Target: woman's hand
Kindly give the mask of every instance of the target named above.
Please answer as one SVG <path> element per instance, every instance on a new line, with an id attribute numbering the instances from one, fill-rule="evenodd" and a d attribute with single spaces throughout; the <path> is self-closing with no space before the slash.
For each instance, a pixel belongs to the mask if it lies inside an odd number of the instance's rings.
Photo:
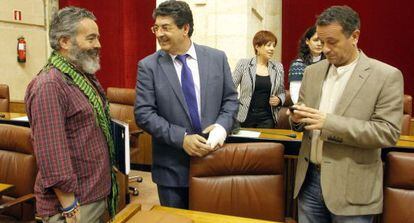
<path id="1" fill-rule="evenodd" d="M 279 97 L 275 96 L 271 96 L 269 100 L 269 104 L 272 106 L 277 106 L 279 105 L 281 101 L 280 101 Z"/>

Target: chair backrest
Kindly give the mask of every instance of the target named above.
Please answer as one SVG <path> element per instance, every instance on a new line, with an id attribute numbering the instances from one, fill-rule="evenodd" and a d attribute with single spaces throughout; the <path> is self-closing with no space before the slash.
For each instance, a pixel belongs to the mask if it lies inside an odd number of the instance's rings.
<path id="1" fill-rule="evenodd" d="M 110 104 L 110 113 L 111 117 L 127 123 L 129 124 L 129 132 L 133 132 L 139 129 L 135 122 L 134 111 L 135 93 L 135 89 L 109 87 L 107 90 L 107 97 Z M 139 155 L 138 153 L 140 152 L 138 148 L 139 140 L 137 137 L 130 137 L 131 153 L 131 160 L 135 160 Z"/>
<path id="2" fill-rule="evenodd" d="M 15 186 L 13 189 L 3 194 L 3 201 L 9 201 L 14 199 L 34 192 L 34 187 L 37 171 L 37 167 L 30 136 L 30 129 L 26 127 L 15 126 L 13 125 L 0 124 L 0 182 L 2 183 L 11 184 Z M 18 209 L 16 210 L 10 210 L 10 215 L 19 219 L 24 217 L 27 213 L 34 213 L 34 207 L 29 205 L 24 207 L 31 209 L 29 210 L 25 209 L 21 217 L 22 211 Z"/>
<path id="3" fill-rule="evenodd" d="M 414 153 L 390 152 L 387 156 L 385 172 L 384 191 L 384 205 L 382 223 L 395 222 L 414 222 L 414 214 L 413 210 L 414 200 Z"/>
<path id="4" fill-rule="evenodd" d="M 135 93 L 134 89 L 123 88 L 109 87 L 107 90 L 107 97 L 110 104 L 110 113 L 111 117 L 127 123 L 129 124 L 129 130 L 130 132 L 134 131 L 138 129 L 137 125 L 135 124 L 134 111 Z M 128 181 L 127 179 L 128 177 L 122 174 L 117 174 L 117 179 L 120 186 L 120 194 L 126 194 L 128 191 Z M 137 156 L 139 152 L 138 145 L 138 139 L 134 137 L 130 137 L 130 148 L 131 160 L 133 160 L 135 156 Z M 120 196 L 120 200 L 121 208 L 126 203 L 125 196 Z"/>
<path id="5" fill-rule="evenodd" d="M 135 123 L 134 113 L 135 93 L 135 89 L 121 88 L 109 87 L 107 90 L 107 97 L 110 104 L 110 115 L 114 118 L 125 122 L 129 124 L 130 131 L 139 129 Z"/>
<path id="6" fill-rule="evenodd" d="M 26 127 L 15 126 L 13 125 L 0 124 L 0 182 L 14 185 L 15 189 L 10 191 L 7 195 L 13 197 L 19 197 L 33 192 L 33 188 L 37 171 L 37 168 L 30 136 L 30 129 Z"/>
<path id="7" fill-rule="evenodd" d="M 9 89 L 8 85 L 4 84 L 0 84 L 0 112 L 9 112 L 9 108 L 10 98 Z"/>
<path id="8" fill-rule="evenodd" d="M 291 129 L 289 121 L 289 116 L 286 115 L 286 110 L 287 112 L 288 108 L 294 104 L 291 98 L 289 90 L 286 90 L 285 93 L 285 101 L 278 113 L 278 122 L 276 128 L 281 129 Z"/>
<path id="9" fill-rule="evenodd" d="M 107 90 L 107 97 L 110 103 L 110 112 L 112 117 L 125 122 L 129 124 L 129 128 L 130 132 L 141 130 L 135 123 L 134 110 L 134 106 L 136 95 L 134 89 L 122 88 L 109 87 Z M 152 151 L 151 136 L 145 132 L 138 137 L 131 134 L 130 140 L 131 144 L 131 162 L 138 164 L 152 164 Z"/>
<path id="10" fill-rule="evenodd" d="M 401 133 L 403 135 L 408 135 L 412 134 L 410 131 L 410 127 L 412 115 L 412 96 L 410 95 L 404 95 L 404 99 L 403 104 L 404 102 L 403 111 L 403 117 Z"/>
<path id="11" fill-rule="evenodd" d="M 230 143 L 205 157 L 199 158 L 193 157 L 190 162 L 189 197 L 189 205 L 191 210 L 202 211 L 244 217 L 276 221 L 284 221 L 284 201 L 285 197 L 284 192 L 284 161 L 283 157 L 284 149 L 284 145 L 277 143 Z"/>

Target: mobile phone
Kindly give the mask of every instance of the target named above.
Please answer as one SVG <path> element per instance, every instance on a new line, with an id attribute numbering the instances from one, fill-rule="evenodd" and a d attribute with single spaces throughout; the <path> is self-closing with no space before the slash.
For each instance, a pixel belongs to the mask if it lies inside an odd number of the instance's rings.
<path id="1" fill-rule="evenodd" d="M 295 112 L 293 111 L 298 109 L 297 108 L 293 106 L 290 106 L 289 109 L 290 112 L 293 113 Z"/>

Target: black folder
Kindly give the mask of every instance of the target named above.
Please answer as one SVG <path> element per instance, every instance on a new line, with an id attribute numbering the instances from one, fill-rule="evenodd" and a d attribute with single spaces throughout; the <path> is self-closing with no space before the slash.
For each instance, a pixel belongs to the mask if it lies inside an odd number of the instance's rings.
<path id="1" fill-rule="evenodd" d="M 116 155 L 116 167 L 124 174 L 128 175 L 130 171 L 130 155 L 129 130 L 129 126 L 127 123 L 120 121 L 116 119 L 112 119 L 111 124 L 112 135 L 114 143 Z"/>

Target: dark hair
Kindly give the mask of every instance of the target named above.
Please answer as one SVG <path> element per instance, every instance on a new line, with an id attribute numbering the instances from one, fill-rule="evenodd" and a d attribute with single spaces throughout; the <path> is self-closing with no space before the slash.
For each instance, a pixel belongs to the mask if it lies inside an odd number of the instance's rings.
<path id="1" fill-rule="evenodd" d="M 277 39 L 275 35 L 272 32 L 264 30 L 260 30 L 262 31 L 257 32 L 254 37 L 253 40 L 253 45 L 255 53 L 257 56 L 257 51 L 255 47 L 257 46 L 261 46 L 266 44 L 269 42 L 275 42 L 275 46 L 277 43 Z"/>
<path id="2" fill-rule="evenodd" d="M 298 58 L 300 58 L 303 62 L 304 64 L 309 65 L 313 63 L 313 57 L 310 49 L 306 42 L 308 40 L 310 41 L 312 37 L 316 32 L 316 26 L 311 26 L 304 32 L 300 40 L 299 39 L 298 54 Z M 324 59 L 324 55 L 323 52 L 321 55 L 321 59 Z"/>
<path id="3" fill-rule="evenodd" d="M 346 6 L 333 6 L 323 11 L 318 17 L 316 23 L 317 26 L 323 26 L 331 24 L 336 22 L 338 23 L 342 26 L 343 32 L 348 38 L 356 29 L 360 29 L 360 19 L 358 13 L 348 6 L 344 5 Z"/>
<path id="4" fill-rule="evenodd" d="M 54 14 L 51 20 L 49 28 L 49 39 L 51 48 L 55 50 L 60 50 L 61 48 L 59 42 L 60 38 L 65 37 L 74 38 L 77 33 L 78 26 L 81 20 L 87 18 L 96 21 L 96 18 L 93 13 L 83 8 L 81 8 L 70 6 L 71 7 L 66 7 L 60 10 Z"/>
<path id="5" fill-rule="evenodd" d="M 192 12 L 189 6 L 186 2 L 180 1 L 170 0 L 162 3 L 154 10 L 153 14 L 153 18 L 156 19 L 157 16 L 169 16 L 173 18 L 175 23 L 180 30 L 185 24 L 189 24 L 190 29 L 188 34 L 190 38 L 192 36 L 194 23 L 193 22 L 193 17 Z"/>

